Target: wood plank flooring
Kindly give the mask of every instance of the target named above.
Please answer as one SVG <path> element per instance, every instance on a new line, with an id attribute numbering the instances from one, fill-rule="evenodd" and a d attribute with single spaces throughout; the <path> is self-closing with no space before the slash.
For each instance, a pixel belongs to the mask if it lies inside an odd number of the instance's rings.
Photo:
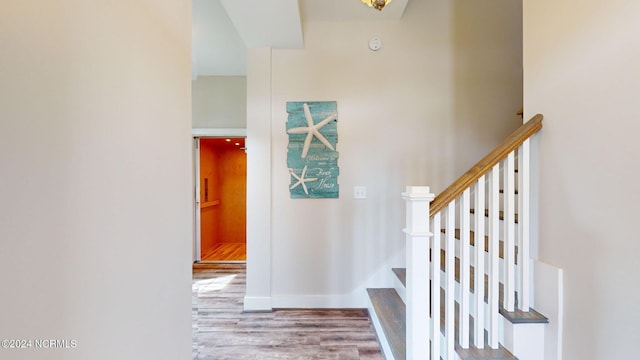
<path id="1" fill-rule="evenodd" d="M 220 243 L 215 245 L 212 249 L 203 254 L 201 260 L 204 261 L 246 261 L 246 243 Z"/>
<path id="2" fill-rule="evenodd" d="M 194 264 L 192 293 L 193 343 L 193 359 L 232 359 L 236 360 L 251 359 L 335 359 L 343 360 L 358 359 L 382 360 L 383 357 L 366 309 L 344 309 L 340 310 L 312 309 L 277 309 L 272 312 L 254 313 L 243 313 L 243 299 L 245 292 L 246 273 L 244 264 Z"/>

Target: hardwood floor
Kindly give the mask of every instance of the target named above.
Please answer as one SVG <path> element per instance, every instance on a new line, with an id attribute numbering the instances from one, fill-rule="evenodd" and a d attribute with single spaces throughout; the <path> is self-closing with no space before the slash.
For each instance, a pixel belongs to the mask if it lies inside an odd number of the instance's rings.
<path id="1" fill-rule="evenodd" d="M 245 293 L 246 269 L 244 264 L 201 264 L 194 264 L 192 293 L 193 341 L 193 359 L 232 359 L 236 360 L 251 359 L 338 359 L 343 360 L 372 359 L 379 360 L 383 359 L 376 336 L 368 316 L 366 309 L 349 309 L 337 310 L 315 309 L 278 309 L 271 312 L 243 312 L 243 298 Z"/>
<path id="2" fill-rule="evenodd" d="M 202 255 L 201 260 L 204 261 L 246 261 L 246 243 L 220 243 L 215 246 L 211 249 Z"/>

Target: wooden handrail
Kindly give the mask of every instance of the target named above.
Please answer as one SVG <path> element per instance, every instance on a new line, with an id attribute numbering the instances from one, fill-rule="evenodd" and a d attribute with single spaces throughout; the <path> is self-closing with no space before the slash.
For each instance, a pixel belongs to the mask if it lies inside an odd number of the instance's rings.
<path id="1" fill-rule="evenodd" d="M 542 128 L 542 121 L 543 117 L 541 114 L 537 114 L 527 122 L 517 129 L 500 144 L 453 183 L 439 194 L 436 197 L 431 203 L 430 208 L 430 216 L 432 216 L 440 211 L 452 201 L 460 195 L 483 175 L 493 168 L 493 166 L 522 144 L 526 140 Z"/>

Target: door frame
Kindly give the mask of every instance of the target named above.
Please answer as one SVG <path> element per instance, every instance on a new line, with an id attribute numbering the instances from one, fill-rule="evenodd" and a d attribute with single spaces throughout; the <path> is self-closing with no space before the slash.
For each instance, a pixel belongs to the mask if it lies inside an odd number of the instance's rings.
<path id="1" fill-rule="evenodd" d="M 245 148 L 246 144 L 247 132 L 246 128 L 192 128 L 192 135 L 193 172 L 192 170 L 194 195 L 192 198 L 192 203 L 194 211 L 193 216 L 193 230 L 192 253 L 192 261 L 196 263 L 201 261 L 201 224 L 200 201 L 200 148 L 199 143 L 201 138 L 245 138 Z"/>

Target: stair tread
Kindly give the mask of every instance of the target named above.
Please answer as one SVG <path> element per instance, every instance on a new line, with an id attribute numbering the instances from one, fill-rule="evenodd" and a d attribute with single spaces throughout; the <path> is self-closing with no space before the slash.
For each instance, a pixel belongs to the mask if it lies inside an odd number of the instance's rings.
<path id="1" fill-rule="evenodd" d="M 502 211 L 499 211 L 499 220 L 504 220 L 504 211 L 500 210 Z M 518 222 L 518 214 L 516 213 L 514 214 L 515 218 L 515 220 L 514 218 L 516 225 Z M 489 209 L 485 209 L 485 217 L 489 217 Z M 471 214 L 475 214 L 475 209 L 470 209 Z"/>
<path id="2" fill-rule="evenodd" d="M 463 349 L 457 346 L 455 350 L 462 360 L 505 360 L 509 359 L 513 360 L 517 360 L 517 358 L 501 346 L 499 349 L 492 349 L 488 348 L 482 349 L 478 349 L 474 346 L 470 345 L 469 349 Z"/>
<path id="3" fill-rule="evenodd" d="M 532 308 L 529 309 L 529 312 L 525 312 L 521 310 L 516 307 L 515 311 L 511 312 L 506 311 L 503 307 L 499 309 L 500 314 L 504 316 L 508 320 L 512 323 L 516 324 L 529 323 L 549 323 L 548 318 L 538 312 Z"/>
<path id="4" fill-rule="evenodd" d="M 484 349 L 478 349 L 474 346 L 470 345 L 468 349 L 464 349 L 456 345 L 455 349 L 456 353 L 460 356 L 461 360 L 518 360 L 517 358 L 501 345 L 499 345 L 499 349 L 491 349 L 486 344 Z"/>
<path id="5" fill-rule="evenodd" d="M 390 288 L 369 288 L 367 291 L 372 304 L 380 323 L 385 336 L 390 346 L 392 352 L 395 359 L 406 359 L 406 308 L 404 303 L 395 290 Z"/>

